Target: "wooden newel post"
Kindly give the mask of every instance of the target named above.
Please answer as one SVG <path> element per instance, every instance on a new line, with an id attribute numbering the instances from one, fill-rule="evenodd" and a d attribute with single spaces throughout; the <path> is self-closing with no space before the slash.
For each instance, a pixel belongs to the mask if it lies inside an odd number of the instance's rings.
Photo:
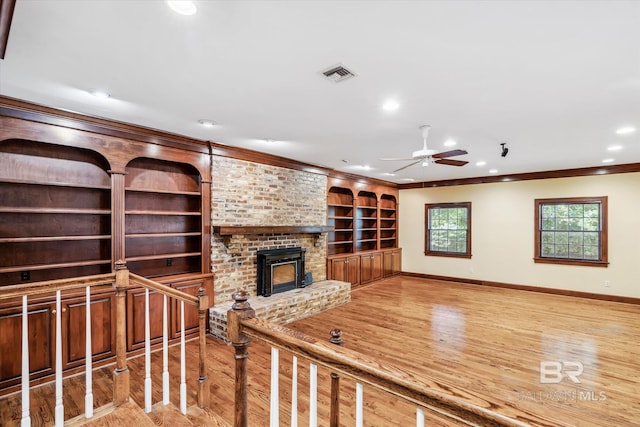
<path id="1" fill-rule="evenodd" d="M 242 332 L 241 320 L 255 317 L 255 312 L 250 306 L 248 300 L 249 294 L 244 290 L 238 290 L 231 295 L 234 300 L 233 308 L 227 312 L 227 328 L 228 338 L 235 349 L 235 358 L 236 362 L 235 373 L 235 404 L 234 427 L 248 427 L 247 387 L 247 369 L 248 349 L 251 339 Z"/>
<path id="2" fill-rule="evenodd" d="M 129 381 L 129 371 L 127 366 L 126 353 L 126 326 L 127 322 L 126 315 L 126 293 L 129 286 L 129 272 L 124 261 L 120 260 L 115 263 L 115 277 L 116 305 L 116 367 L 113 374 L 113 379 L 114 383 L 113 390 L 113 401 L 116 406 L 126 403 L 129 399 L 130 390 Z"/>
<path id="3" fill-rule="evenodd" d="M 198 305 L 199 321 L 199 366 L 198 389 L 198 406 L 203 409 L 208 407 L 209 401 L 209 392 L 206 359 L 206 323 L 208 319 L 208 309 L 209 305 L 208 301 L 208 297 L 204 288 L 199 288 L 197 295 L 199 301 Z"/>

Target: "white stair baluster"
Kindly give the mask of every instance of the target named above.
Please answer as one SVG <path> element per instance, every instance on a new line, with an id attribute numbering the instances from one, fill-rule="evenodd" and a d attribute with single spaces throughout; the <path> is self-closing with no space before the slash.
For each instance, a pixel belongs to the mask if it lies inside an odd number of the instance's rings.
<path id="1" fill-rule="evenodd" d="M 416 427 L 423 427 L 425 426 L 424 421 L 424 412 L 421 408 L 417 408 L 416 415 Z"/>
<path id="2" fill-rule="evenodd" d="M 21 427 L 28 427 L 31 425 L 30 414 L 30 400 L 29 377 L 29 360 L 28 329 L 28 315 L 27 296 L 23 294 L 22 301 L 22 360 L 21 383 L 22 410 Z"/>
<path id="3" fill-rule="evenodd" d="M 292 390 L 291 413 L 291 421 L 290 423 L 291 427 L 297 427 L 297 397 L 298 399 L 297 392 L 297 357 L 293 355 L 292 378 Z"/>
<path id="4" fill-rule="evenodd" d="M 279 350 L 273 346 L 271 349 L 271 373 L 270 406 L 270 427 L 279 427 Z"/>
<path id="5" fill-rule="evenodd" d="M 310 364 L 310 382 L 309 413 L 309 427 L 317 427 L 317 366 L 313 364 Z"/>
<path id="6" fill-rule="evenodd" d="M 167 303 L 167 296 L 163 295 L 164 299 L 163 300 L 163 372 L 162 376 L 163 384 L 163 405 L 168 405 L 170 402 L 170 389 L 169 382 L 168 359 L 168 326 Z"/>
<path id="7" fill-rule="evenodd" d="M 363 427 L 363 385 L 357 382 L 356 387 L 356 427 Z"/>
<path id="8" fill-rule="evenodd" d="M 152 410 L 152 388 L 151 371 L 150 348 L 150 326 L 149 289 L 145 289 L 145 372 L 144 389 L 145 413 L 150 413 Z"/>
<path id="9" fill-rule="evenodd" d="M 61 290 L 56 290 L 56 320 L 55 355 L 55 427 L 62 427 L 64 424 L 64 411 L 62 389 L 62 351 L 61 328 Z"/>
<path id="10" fill-rule="evenodd" d="M 90 286 L 86 286 L 86 291 L 86 335 L 85 358 L 85 386 L 86 390 L 85 395 L 85 418 L 89 419 L 93 417 L 93 403 L 92 380 L 92 332 L 91 309 L 91 305 Z"/>
<path id="11" fill-rule="evenodd" d="M 186 415 L 187 411 L 186 392 L 186 366 L 185 343 L 185 337 L 184 314 L 184 301 L 181 301 L 180 307 L 181 319 L 181 338 L 180 343 L 181 365 L 181 372 L 180 395 L 180 410 L 183 415 Z"/>

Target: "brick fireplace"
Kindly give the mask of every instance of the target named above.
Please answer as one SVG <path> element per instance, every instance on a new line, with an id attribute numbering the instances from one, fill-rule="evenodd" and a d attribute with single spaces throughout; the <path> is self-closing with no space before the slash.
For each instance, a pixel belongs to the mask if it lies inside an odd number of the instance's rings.
<path id="1" fill-rule="evenodd" d="M 214 275 L 214 299 L 216 307 L 222 312 L 232 302 L 231 294 L 241 287 L 249 292 L 252 306 L 258 304 L 257 273 L 257 252 L 297 247 L 304 250 L 304 273 L 310 272 L 314 282 L 313 286 L 293 289 L 281 295 L 292 294 L 296 305 L 304 306 L 302 300 L 318 298 L 328 301 L 327 308 L 350 301 L 350 284 L 346 290 L 340 282 L 329 281 L 328 290 L 319 289 L 326 280 L 326 252 L 327 180 L 326 175 L 213 155 L 212 163 L 211 223 L 213 227 L 211 264 Z M 298 311 L 297 315 L 304 317 L 323 307 L 324 303 L 314 303 Z M 273 299 L 272 305 L 284 304 L 279 294 L 264 299 Z M 334 299 L 327 297 L 326 292 L 341 294 Z M 264 308 L 270 313 L 279 309 Z M 282 314 L 280 318 L 286 317 L 290 321 L 289 314 Z"/>

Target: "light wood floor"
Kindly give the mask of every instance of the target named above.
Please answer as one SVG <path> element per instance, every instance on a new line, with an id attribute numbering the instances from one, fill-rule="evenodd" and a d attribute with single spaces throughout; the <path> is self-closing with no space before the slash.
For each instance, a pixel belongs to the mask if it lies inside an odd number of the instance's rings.
<path id="1" fill-rule="evenodd" d="M 439 389 L 464 390 L 464 397 L 476 403 L 496 402 L 506 415 L 524 411 L 546 421 L 539 424 L 550 426 L 639 426 L 640 420 L 640 306 L 529 292 L 402 277 L 395 277 L 353 291 L 350 304 L 295 322 L 288 327 L 328 340 L 330 328 L 342 329 L 345 346 L 401 368 Z M 231 423 L 233 418 L 233 349 L 219 342 L 209 341 L 208 350 L 211 403 L 215 411 Z M 250 426 L 268 426 L 270 349 L 259 343 L 252 343 L 249 360 Z M 415 407 L 365 386 L 364 425 L 369 426 L 415 426 Z M 577 385 L 565 378 L 559 384 L 540 384 L 540 364 L 544 361 L 582 362 L 584 370 Z M 291 356 L 281 352 L 280 426 L 290 425 Z M 32 390 L 33 425 L 52 425 L 53 399 L 43 400 L 46 393 L 54 393 L 51 385 Z M 65 382 L 65 418 L 80 414 L 83 405 L 84 379 L 81 375 Z M 347 378 L 341 378 L 341 425 L 354 425 L 355 384 Z M 308 426 L 308 361 L 299 360 L 299 426 Z M 0 426 L 19 426 L 20 404 L 19 395 L 0 400 Z M 319 372 L 319 425 L 328 426 L 329 372 L 321 368 Z M 94 392 L 98 406 L 110 402 L 111 370 L 105 367 L 96 373 Z M 143 357 L 130 361 L 133 399 L 142 405 Z M 177 347 L 171 354 L 172 400 L 178 407 L 178 384 Z M 161 355 L 153 355 L 154 403 L 160 400 Z M 188 343 L 188 373 L 197 370 L 196 343 Z M 427 426 L 454 425 L 438 416 L 427 414 Z M 193 373 L 188 380 L 189 405 L 195 404 L 195 381 Z"/>

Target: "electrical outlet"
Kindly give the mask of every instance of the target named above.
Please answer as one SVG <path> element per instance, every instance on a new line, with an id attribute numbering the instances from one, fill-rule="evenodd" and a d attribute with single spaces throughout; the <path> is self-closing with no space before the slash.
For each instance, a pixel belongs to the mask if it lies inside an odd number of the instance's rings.
<path id="1" fill-rule="evenodd" d="M 20 273 L 21 281 L 29 281 L 30 279 L 30 271 L 21 271 Z"/>
<path id="2" fill-rule="evenodd" d="M 166 261 L 166 266 L 168 267 L 172 266 L 173 261 L 172 258 L 167 258 Z"/>
<path id="3" fill-rule="evenodd" d="M 610 280 L 605 280 L 604 283 L 604 287 L 611 287 L 611 283 Z"/>

